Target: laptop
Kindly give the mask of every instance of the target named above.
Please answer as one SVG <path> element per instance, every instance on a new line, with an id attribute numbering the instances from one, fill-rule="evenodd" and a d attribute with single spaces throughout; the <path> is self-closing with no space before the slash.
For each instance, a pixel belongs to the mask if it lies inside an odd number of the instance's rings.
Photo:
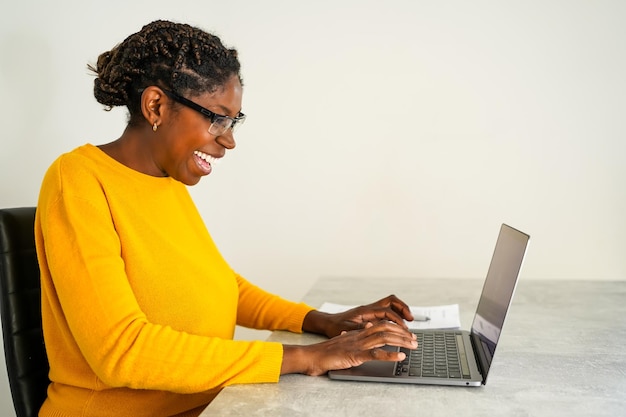
<path id="1" fill-rule="evenodd" d="M 418 347 L 412 350 L 389 346 L 384 347 L 389 350 L 403 350 L 408 356 L 403 362 L 369 361 L 359 366 L 347 369 L 329 371 L 329 379 L 340 380 L 458 386 L 483 386 L 486 382 L 503 326 L 516 286 L 530 236 L 507 225 L 502 224 L 474 318 L 471 331 L 454 329 L 430 330 L 410 330 L 418 336 Z"/>

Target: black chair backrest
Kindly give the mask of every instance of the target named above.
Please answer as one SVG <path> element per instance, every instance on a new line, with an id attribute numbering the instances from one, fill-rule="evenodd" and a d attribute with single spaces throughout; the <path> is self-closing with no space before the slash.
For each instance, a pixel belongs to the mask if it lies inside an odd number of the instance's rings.
<path id="1" fill-rule="evenodd" d="M 42 334 L 40 273 L 35 249 L 34 230 L 35 207 L 30 207 L 0 209 L 0 308 L 6 365 L 10 388 L 17 417 L 35 417 L 46 397 L 47 388 L 50 382 L 48 378 L 49 366 Z"/>

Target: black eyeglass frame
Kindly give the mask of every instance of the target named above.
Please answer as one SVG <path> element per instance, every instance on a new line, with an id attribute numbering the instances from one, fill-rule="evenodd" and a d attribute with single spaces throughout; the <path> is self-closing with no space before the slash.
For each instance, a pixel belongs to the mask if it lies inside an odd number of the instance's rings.
<path id="1" fill-rule="evenodd" d="M 179 103 L 184 105 L 200 113 L 211 121 L 211 125 L 209 128 L 209 133 L 216 134 L 210 131 L 217 119 L 223 119 L 230 120 L 230 125 L 223 130 L 220 134 L 224 134 L 229 129 L 234 131 L 236 126 L 242 125 L 246 118 L 246 115 L 240 112 L 237 117 L 233 118 L 229 116 L 223 115 L 213 112 L 198 104 L 168 89 L 160 88 L 166 95 Z"/>

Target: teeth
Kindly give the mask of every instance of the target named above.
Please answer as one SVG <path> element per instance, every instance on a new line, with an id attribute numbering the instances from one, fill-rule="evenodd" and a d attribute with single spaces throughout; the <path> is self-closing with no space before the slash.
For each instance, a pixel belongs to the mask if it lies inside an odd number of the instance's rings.
<path id="1" fill-rule="evenodd" d="M 217 164 L 217 163 L 219 160 L 219 159 L 207 154 L 200 151 L 194 151 L 194 154 L 212 165 Z"/>

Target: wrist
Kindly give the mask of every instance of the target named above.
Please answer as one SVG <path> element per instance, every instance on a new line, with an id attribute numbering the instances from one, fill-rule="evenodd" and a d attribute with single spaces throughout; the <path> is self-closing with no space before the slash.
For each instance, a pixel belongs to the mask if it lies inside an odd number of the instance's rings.
<path id="1" fill-rule="evenodd" d="M 325 353 L 320 348 L 319 344 L 311 345 L 283 345 L 283 359 L 281 369 L 281 375 L 288 374 L 302 374 L 314 376 L 321 375 L 327 371 L 320 365 L 323 361 Z"/>
<path id="2" fill-rule="evenodd" d="M 301 346 L 293 345 L 283 345 L 283 356 L 281 368 L 280 375 L 299 373 L 306 373 L 306 356 Z"/>
<path id="3" fill-rule="evenodd" d="M 330 323 L 330 314 L 328 313 L 321 312 L 317 310 L 312 310 L 307 313 L 303 321 L 302 328 L 303 332 L 315 333 L 324 335 L 328 336 L 328 323 Z"/>

